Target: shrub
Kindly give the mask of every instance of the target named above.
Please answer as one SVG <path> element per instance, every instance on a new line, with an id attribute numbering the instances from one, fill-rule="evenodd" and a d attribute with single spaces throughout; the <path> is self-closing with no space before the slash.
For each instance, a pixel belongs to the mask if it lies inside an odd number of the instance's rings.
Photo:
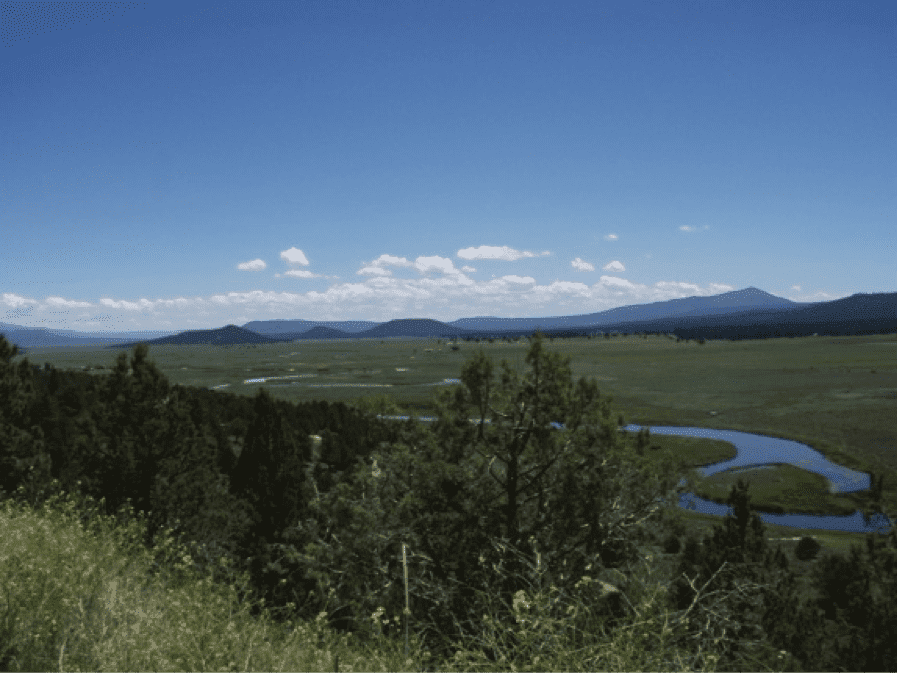
<path id="1" fill-rule="evenodd" d="M 679 537 L 674 533 L 669 533 L 665 538 L 663 542 L 663 549 L 665 553 L 671 554 L 675 554 L 679 553 L 681 546 Z"/>
<path id="2" fill-rule="evenodd" d="M 796 557 L 798 560 L 807 561 L 815 558 L 821 549 L 821 546 L 813 537 L 805 536 L 800 539 L 795 552 Z"/>

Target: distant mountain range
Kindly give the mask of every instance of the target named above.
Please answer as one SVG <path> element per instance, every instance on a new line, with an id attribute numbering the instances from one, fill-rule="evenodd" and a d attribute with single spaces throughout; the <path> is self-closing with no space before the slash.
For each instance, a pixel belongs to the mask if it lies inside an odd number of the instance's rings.
<path id="1" fill-rule="evenodd" d="M 214 345 L 257 344 L 316 339 L 424 338 L 467 338 L 528 335 L 538 329 L 549 335 L 569 336 L 603 331 L 675 333 L 686 338 L 756 338 L 768 336 L 795 336 L 809 334 L 891 333 L 896 331 L 896 293 L 859 294 L 829 302 L 798 303 L 751 288 L 705 297 L 692 297 L 648 304 L 627 306 L 584 315 L 537 318 L 507 318 L 487 317 L 465 318 L 446 323 L 430 319 L 397 319 L 382 323 L 366 321 L 323 321 L 291 320 L 253 321 L 242 326 L 230 325 L 221 328 L 178 332 L 131 332 L 102 334 L 29 327 L 0 323 L 0 333 L 21 348 L 48 346 L 106 345 L 116 348 L 130 347 L 139 342 L 154 344 L 201 344 Z"/>

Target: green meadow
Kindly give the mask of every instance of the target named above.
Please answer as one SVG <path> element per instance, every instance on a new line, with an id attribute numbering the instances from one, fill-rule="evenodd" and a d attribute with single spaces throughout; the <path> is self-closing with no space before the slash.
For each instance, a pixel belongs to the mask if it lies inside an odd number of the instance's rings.
<path id="1" fill-rule="evenodd" d="M 603 395 L 610 396 L 627 423 L 646 425 L 676 425 L 736 430 L 796 440 L 809 445 L 834 462 L 860 471 L 885 473 L 885 502 L 896 501 L 896 335 L 817 337 L 740 341 L 679 342 L 668 336 L 622 336 L 547 340 L 546 347 L 570 357 L 574 377 L 596 378 Z M 496 363 L 506 360 L 519 371 L 524 371 L 527 339 L 451 343 L 445 339 L 388 339 L 303 341 L 259 346 L 150 346 L 150 357 L 174 385 L 206 387 L 250 397 L 263 385 L 273 397 L 291 401 L 319 399 L 371 406 L 375 398 L 392 403 L 399 410 L 427 415 L 440 382 L 458 377 L 464 361 L 480 348 Z M 698 494 L 721 502 L 738 476 L 752 480 L 752 503 L 765 510 L 839 514 L 854 511 L 866 502 L 866 494 L 830 494 L 825 479 L 796 468 L 781 466 L 750 473 L 715 475 L 697 486 Z M 27 356 L 33 364 L 48 362 L 58 368 L 85 369 L 101 377 L 123 349 L 79 348 L 32 348 Z M 724 460 L 736 454 L 732 445 L 711 440 L 655 436 L 651 444 L 676 451 L 685 469 Z M 815 532 L 816 537 L 840 539 L 843 534 Z M 701 515 L 685 513 L 700 526 Z"/>

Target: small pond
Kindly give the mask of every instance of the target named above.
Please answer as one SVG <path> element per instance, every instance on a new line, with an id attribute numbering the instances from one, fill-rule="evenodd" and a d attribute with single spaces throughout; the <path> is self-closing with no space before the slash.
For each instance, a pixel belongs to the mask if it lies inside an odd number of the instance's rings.
<path id="1" fill-rule="evenodd" d="M 770 464 L 785 463 L 823 476 L 829 479 L 831 491 L 844 493 L 863 490 L 870 487 L 870 475 L 835 464 L 810 447 L 795 441 L 744 432 L 688 427 L 660 426 L 647 426 L 651 435 L 676 435 L 721 440 L 733 444 L 738 452 L 736 458 L 699 468 L 705 476 L 732 468 L 745 467 L 758 467 Z M 788 513 L 778 514 L 759 512 L 759 517 L 766 523 L 803 529 L 887 533 L 892 526 L 886 516 L 874 517 L 869 524 L 864 523 L 862 513 L 858 511 L 851 515 L 819 515 Z M 678 503 L 680 507 L 705 514 L 724 516 L 732 510 L 728 506 L 701 498 L 691 493 L 683 493 Z M 629 425 L 621 429 L 630 432 L 637 432 L 643 426 Z M 382 416 L 387 419 L 408 420 L 409 416 Z M 434 417 L 418 417 L 422 421 L 436 421 Z M 559 429 L 563 428 L 562 424 L 552 423 Z"/>

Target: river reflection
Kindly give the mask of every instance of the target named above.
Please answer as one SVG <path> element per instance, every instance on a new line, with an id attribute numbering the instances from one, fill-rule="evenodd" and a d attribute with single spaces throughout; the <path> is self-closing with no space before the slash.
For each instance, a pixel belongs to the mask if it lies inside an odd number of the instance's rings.
<path id="1" fill-rule="evenodd" d="M 688 427 L 662 426 L 647 426 L 651 435 L 676 435 L 721 440 L 734 444 L 738 455 L 730 460 L 699 468 L 702 474 L 708 475 L 735 467 L 758 467 L 769 464 L 784 463 L 827 477 L 831 485 L 831 491 L 845 493 L 863 490 L 870 487 L 870 475 L 835 464 L 810 447 L 795 441 L 736 431 Z M 891 523 L 886 515 L 876 515 L 868 524 L 864 521 L 862 513 L 858 511 L 851 515 L 816 515 L 792 513 L 778 514 L 759 512 L 759 517 L 766 523 L 803 529 L 887 533 L 891 528 Z M 691 493 L 683 493 L 678 501 L 680 507 L 705 514 L 725 516 L 732 508 L 697 496 Z M 634 432 L 642 428 L 638 425 L 627 425 L 620 430 Z M 409 416 L 377 416 L 384 419 L 407 420 Z M 434 422 L 435 417 L 417 417 L 419 421 Z M 556 428 L 563 429 L 563 424 L 553 423 Z"/>

